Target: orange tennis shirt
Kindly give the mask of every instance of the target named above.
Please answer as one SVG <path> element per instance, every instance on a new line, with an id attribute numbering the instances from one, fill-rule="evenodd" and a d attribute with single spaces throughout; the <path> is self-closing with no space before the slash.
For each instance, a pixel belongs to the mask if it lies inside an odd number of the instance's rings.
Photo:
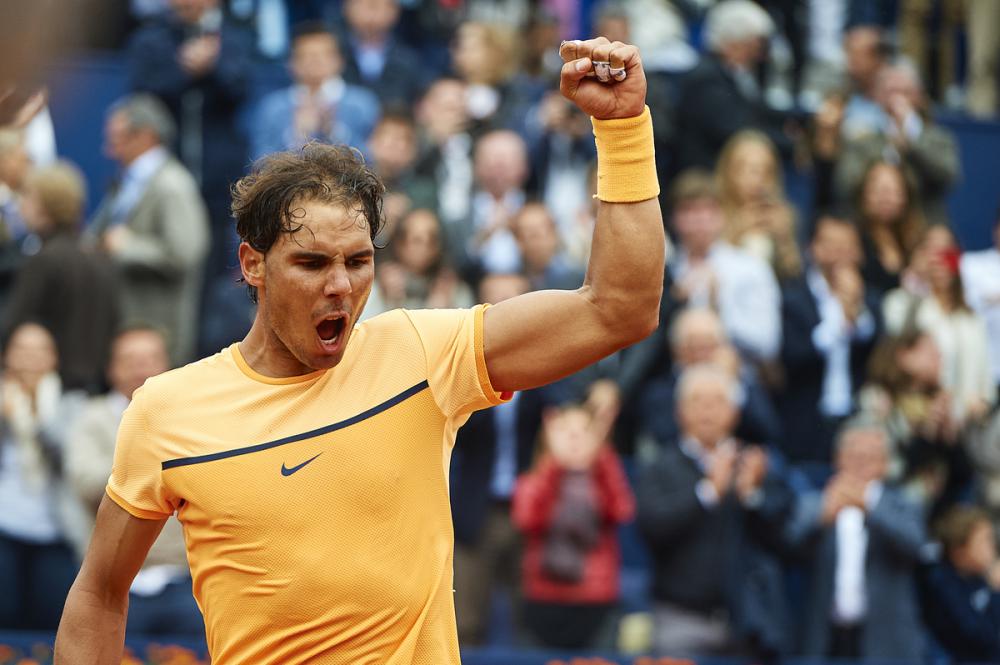
<path id="1" fill-rule="evenodd" d="M 341 362 L 333 369 L 287 378 L 268 378 L 253 372 L 234 345 L 216 355 L 149 380 L 135 395 L 121 425 L 107 494 L 126 511 L 140 518 L 163 519 L 175 512 L 184 529 L 195 597 L 205 617 L 208 642 L 214 665 L 403 665 L 459 664 L 452 585 L 453 539 L 446 474 L 457 429 L 473 411 L 502 401 L 489 382 L 483 352 L 483 306 L 468 310 L 391 311 L 356 326 Z"/>

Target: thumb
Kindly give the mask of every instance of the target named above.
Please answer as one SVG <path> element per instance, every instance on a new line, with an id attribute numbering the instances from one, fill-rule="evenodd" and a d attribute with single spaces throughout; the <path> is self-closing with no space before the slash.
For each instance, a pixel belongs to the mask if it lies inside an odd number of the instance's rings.
<path id="1" fill-rule="evenodd" d="M 560 91 L 567 99 L 574 99 L 581 80 L 592 70 L 593 66 L 589 57 L 586 57 L 571 61 L 564 64 L 561 71 L 560 82 Z"/>

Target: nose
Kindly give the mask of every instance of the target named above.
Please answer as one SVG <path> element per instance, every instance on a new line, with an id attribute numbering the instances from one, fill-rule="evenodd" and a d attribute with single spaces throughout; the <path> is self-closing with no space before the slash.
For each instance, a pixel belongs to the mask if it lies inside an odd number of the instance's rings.
<path id="1" fill-rule="evenodd" d="M 352 289 L 347 269 L 345 265 L 341 263 L 336 263 L 330 268 L 324 288 L 324 294 L 328 296 L 334 296 L 341 297 L 351 293 Z"/>

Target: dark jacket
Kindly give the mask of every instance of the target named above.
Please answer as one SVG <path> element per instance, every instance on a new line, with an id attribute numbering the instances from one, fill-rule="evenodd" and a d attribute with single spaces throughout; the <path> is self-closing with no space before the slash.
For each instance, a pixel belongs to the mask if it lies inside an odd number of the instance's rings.
<path id="1" fill-rule="evenodd" d="M 780 442 L 781 429 L 779 417 L 769 394 L 762 384 L 753 369 L 745 366 L 740 373 L 739 384 L 746 398 L 740 407 L 739 420 L 734 435 L 739 439 L 748 443 L 776 445 Z M 680 378 L 680 370 L 676 368 L 666 375 L 658 377 L 650 381 L 639 397 L 642 422 L 641 428 L 650 434 L 662 445 L 675 441 L 680 434 L 675 407 L 677 386 Z"/>
<path id="2" fill-rule="evenodd" d="M 740 90 L 733 75 L 714 54 L 707 54 L 681 83 L 677 111 L 676 154 L 675 173 L 693 166 L 712 170 L 723 146 L 732 135 L 743 129 L 756 129 L 763 132 L 774 142 L 780 153 L 789 155 L 792 147 L 790 139 L 783 132 L 784 115 L 765 107 L 763 100 L 749 98 Z"/>
<path id="3" fill-rule="evenodd" d="M 782 449 L 791 462 L 808 461 L 830 462 L 834 432 L 824 427 L 824 419 L 819 410 L 827 358 L 813 343 L 812 332 L 821 321 L 817 302 L 805 278 L 785 283 L 782 292 L 782 326 L 783 336 L 781 354 L 785 375 L 785 388 L 777 397 L 777 407 L 782 420 L 783 440 Z M 850 368 L 852 392 L 857 391 L 864 379 L 869 356 L 881 329 L 881 307 L 876 295 L 869 291 L 865 293 L 866 307 L 876 321 L 876 332 L 868 340 L 852 339 L 850 350 Z"/>
<path id="4" fill-rule="evenodd" d="M 960 662 L 1000 662 L 1000 593 L 991 588 L 981 576 L 963 576 L 947 560 L 926 567 L 921 571 L 920 580 L 921 601 L 924 620 L 936 639 L 948 652 L 951 657 Z"/>
<path id="5" fill-rule="evenodd" d="M 675 442 L 659 451 L 656 458 L 641 469 L 637 486 L 639 528 L 650 549 L 654 563 L 652 592 L 655 599 L 708 615 L 725 609 L 729 613 L 731 630 L 736 638 L 754 643 L 768 653 L 783 651 L 787 646 L 788 627 L 781 571 L 777 558 L 781 545 L 779 536 L 791 506 L 791 494 L 779 472 L 770 472 L 762 489 L 760 504 L 746 507 L 731 493 L 714 507 L 706 508 L 697 497 L 696 488 L 704 474 L 695 460 L 683 452 Z"/>
<path id="6" fill-rule="evenodd" d="M 384 65 L 380 76 L 376 79 L 367 79 L 363 77 L 357 62 L 353 38 L 348 33 L 341 37 L 344 62 L 343 78 L 349 83 L 366 87 L 377 96 L 383 109 L 401 108 L 410 109 L 429 83 L 422 60 L 417 53 L 395 39 L 391 39 L 387 47 Z"/>
<path id="7" fill-rule="evenodd" d="M 221 204 L 223 212 L 228 212 L 229 185 L 241 176 L 247 166 L 247 146 L 237 118 L 248 93 L 248 88 L 253 68 L 254 34 L 247 28 L 224 19 L 220 34 L 221 44 L 218 60 L 214 68 L 201 78 L 195 79 L 180 67 L 177 57 L 177 50 L 189 35 L 187 27 L 168 17 L 144 26 L 135 33 L 128 47 L 129 84 L 134 91 L 153 93 L 167 105 L 178 124 L 178 142 L 173 152 L 179 156 L 199 182 L 209 207 L 215 213 Z M 189 142 L 199 143 L 201 148 L 193 153 Z"/>
<path id="8" fill-rule="evenodd" d="M 866 562 L 867 618 L 862 627 L 861 654 L 862 659 L 896 659 L 906 662 L 919 662 L 924 650 L 914 580 L 920 548 L 925 542 L 923 510 L 895 488 L 886 485 L 878 502 L 865 518 L 868 537 Z M 809 559 L 811 568 L 808 602 L 802 615 L 803 623 L 801 653 L 808 656 L 823 657 L 829 653 L 831 634 L 830 614 L 834 599 L 834 586 L 837 558 L 836 527 L 823 527 L 820 521 L 823 493 L 813 492 L 801 496 L 787 531 L 791 545 Z"/>
<path id="9" fill-rule="evenodd" d="M 48 329 L 55 339 L 59 357 L 59 370 L 64 389 L 86 389 L 96 391 L 101 387 L 110 352 L 110 344 L 119 324 L 118 287 L 112 266 L 103 257 L 82 249 L 76 234 L 63 232 L 46 239 L 40 251 L 26 262 L 17 274 L 4 317 L 5 338 L 22 322 L 36 322 Z"/>
<path id="10" fill-rule="evenodd" d="M 493 498 L 491 492 L 491 482 L 497 447 L 495 423 L 495 408 L 474 412 L 458 432 L 450 466 L 450 497 L 456 542 L 470 546 L 476 544 Z M 530 468 L 541 422 L 543 404 L 540 391 L 534 390 L 521 393 L 516 404 L 517 416 L 516 430 L 517 434 L 516 467 L 517 475 Z"/>

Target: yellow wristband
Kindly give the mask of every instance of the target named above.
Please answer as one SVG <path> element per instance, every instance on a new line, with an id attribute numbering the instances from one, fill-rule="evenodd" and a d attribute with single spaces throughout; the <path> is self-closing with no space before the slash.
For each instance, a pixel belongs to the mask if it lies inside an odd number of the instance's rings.
<path id="1" fill-rule="evenodd" d="M 657 197 L 660 191 L 656 170 L 651 114 L 647 105 L 641 115 L 635 117 L 605 120 L 592 119 L 598 155 L 598 173 L 597 196 L 601 201 L 618 203 L 643 201 Z"/>

